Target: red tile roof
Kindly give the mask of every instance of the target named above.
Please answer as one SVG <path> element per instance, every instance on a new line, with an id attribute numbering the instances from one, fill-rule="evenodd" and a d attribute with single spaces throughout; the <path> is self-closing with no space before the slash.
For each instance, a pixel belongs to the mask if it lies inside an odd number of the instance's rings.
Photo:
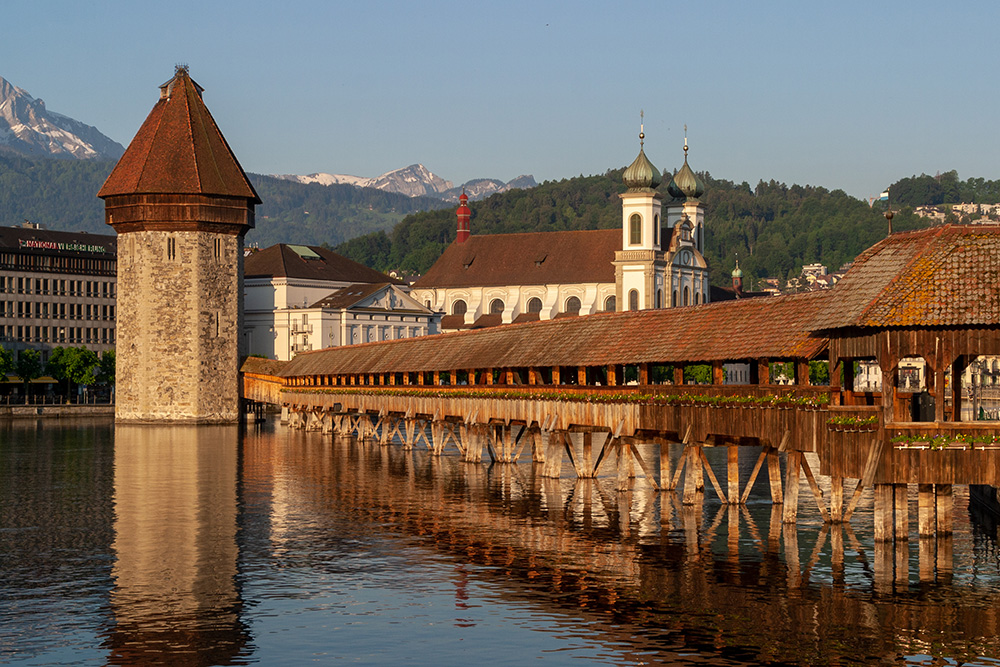
<path id="1" fill-rule="evenodd" d="M 836 296 L 817 316 L 813 330 L 847 327 L 954 326 L 995 325 L 1000 323 L 1000 294 L 997 287 L 997 277 L 1000 273 L 1000 225 L 994 224 L 949 225 L 911 232 L 893 234 L 866 251 L 856 259 L 852 267 L 830 292 Z"/>
<path id="2" fill-rule="evenodd" d="M 832 290 L 788 296 L 743 300 L 681 308 L 597 314 L 407 339 L 326 349 L 297 355 L 282 372 L 286 376 L 321 374 L 444 371 L 477 368 L 533 367 L 654 363 L 688 363 L 762 358 L 779 359 L 811 359 L 825 351 L 827 339 L 809 335 L 813 314 L 831 298 Z"/>
<path id="3" fill-rule="evenodd" d="M 613 283 L 615 279 L 613 262 L 615 251 L 622 249 L 622 231 L 617 228 L 605 230 L 590 230 L 487 235 L 473 235 L 463 243 L 452 243 L 430 269 L 412 286 L 416 289 L 425 288 L 583 283 Z"/>
<path id="4" fill-rule="evenodd" d="M 97 195 L 103 198 L 119 195 L 142 194 L 194 194 L 244 198 L 260 204 L 258 196 L 205 105 L 201 97 L 202 88 L 190 78 L 185 68 L 178 68 L 174 78 L 161 86 L 161 98 L 154 107 Z"/>
<path id="5" fill-rule="evenodd" d="M 401 284 L 401 282 L 327 249 L 317 246 L 300 246 L 284 244 L 278 244 L 250 254 L 245 259 L 244 272 L 245 278 L 260 277 L 283 277 L 356 283 L 384 283 Z"/>

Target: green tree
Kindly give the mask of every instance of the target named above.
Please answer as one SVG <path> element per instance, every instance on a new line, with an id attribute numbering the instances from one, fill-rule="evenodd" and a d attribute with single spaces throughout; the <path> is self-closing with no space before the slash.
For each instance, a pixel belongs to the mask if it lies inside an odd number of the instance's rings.
<path id="1" fill-rule="evenodd" d="M 712 366 L 707 364 L 696 364 L 684 366 L 684 380 L 686 384 L 710 384 L 712 381 Z"/>
<path id="2" fill-rule="evenodd" d="M 116 376 L 116 360 L 115 349 L 104 351 L 99 361 L 97 369 L 97 383 L 112 386 L 115 384 Z"/>
<path id="3" fill-rule="evenodd" d="M 14 369 L 14 363 L 13 354 L 8 350 L 6 348 L 0 347 L 0 376 L 5 376 L 10 374 Z"/>
<path id="4" fill-rule="evenodd" d="M 15 372 L 21 379 L 24 384 L 25 396 L 25 402 L 28 402 L 29 383 L 33 380 L 41 376 L 42 370 L 42 365 L 39 351 L 28 349 L 19 352 L 15 366 Z"/>

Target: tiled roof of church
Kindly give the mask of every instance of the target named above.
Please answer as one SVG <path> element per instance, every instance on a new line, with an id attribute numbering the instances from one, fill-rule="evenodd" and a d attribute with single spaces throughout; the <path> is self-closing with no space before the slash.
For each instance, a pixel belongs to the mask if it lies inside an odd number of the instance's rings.
<path id="1" fill-rule="evenodd" d="M 253 253 L 245 258 L 244 272 L 245 278 L 262 277 L 283 277 L 356 283 L 385 283 L 400 284 L 400 282 L 334 252 L 318 246 L 305 246 L 282 244 L 278 244 Z"/>
<path id="2" fill-rule="evenodd" d="M 135 194 L 194 194 L 245 198 L 260 204 L 260 199 L 202 100 L 202 88 L 190 78 L 186 68 L 178 67 L 174 77 L 161 86 L 161 99 L 157 102 L 99 192 L 98 197 Z"/>
<path id="3" fill-rule="evenodd" d="M 833 290 L 777 297 L 750 299 L 688 307 L 600 314 L 486 328 L 477 330 L 326 349 L 299 354 L 281 371 L 283 376 L 323 374 L 440 371 L 476 368 L 495 368 L 725 361 L 743 359 L 813 359 L 826 349 L 827 339 L 810 335 L 813 313 L 830 301 Z"/>
<path id="4" fill-rule="evenodd" d="M 487 235 L 472 235 L 463 243 L 451 243 L 432 267 L 413 285 L 414 289 L 448 287 L 590 283 L 613 283 L 615 279 L 613 262 L 614 253 L 622 248 L 622 233 L 620 228 L 603 230 L 586 230 Z"/>
<path id="5" fill-rule="evenodd" d="M 1000 225 L 992 224 L 936 226 L 918 231 L 893 234 L 869 249 L 857 258 L 852 267 L 830 292 L 836 297 L 817 313 L 813 330 L 825 330 L 844 327 L 955 326 L 996 325 L 1000 320 L 1000 294 L 997 289 L 997 277 L 1000 273 Z"/>

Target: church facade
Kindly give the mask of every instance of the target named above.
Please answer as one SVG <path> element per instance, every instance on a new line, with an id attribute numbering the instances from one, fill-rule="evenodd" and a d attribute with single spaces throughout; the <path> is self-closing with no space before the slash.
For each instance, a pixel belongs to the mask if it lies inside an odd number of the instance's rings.
<path id="1" fill-rule="evenodd" d="M 427 308 L 442 313 L 441 330 L 449 331 L 610 311 L 676 307 L 707 303 L 710 299 L 708 267 L 704 257 L 704 207 L 700 200 L 705 186 L 687 163 L 687 141 L 684 147 L 684 164 L 667 186 L 667 201 L 659 191 L 661 175 L 644 153 L 644 134 L 640 132 L 640 153 L 623 174 L 621 229 L 486 235 L 471 234 L 470 213 L 464 193 L 460 200 L 457 237 L 433 266 L 413 285 L 412 296 Z"/>

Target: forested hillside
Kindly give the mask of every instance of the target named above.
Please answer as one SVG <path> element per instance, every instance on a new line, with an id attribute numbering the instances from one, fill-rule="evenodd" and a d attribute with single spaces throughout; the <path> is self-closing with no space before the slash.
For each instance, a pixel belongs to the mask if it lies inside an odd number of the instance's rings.
<path id="1" fill-rule="evenodd" d="M 760 182 L 754 189 L 747 183 L 736 184 L 701 174 L 706 183 L 706 254 L 712 268 L 713 283 L 727 284 L 737 256 L 748 280 L 772 276 L 784 278 L 798 274 L 803 264 L 821 262 L 834 271 L 887 233 L 881 204 L 873 208 L 839 190 L 830 191 L 825 188 Z M 606 228 L 620 226 L 620 200 L 616 195 L 625 190 L 621 180 L 622 170 L 612 170 L 600 176 L 581 177 L 542 184 L 533 189 L 499 194 L 472 205 L 471 230 L 475 234 Z M 339 252 L 381 270 L 425 271 L 454 238 L 456 221 L 453 209 L 409 215 L 390 233 L 378 233 L 354 239 L 336 248 Z M 905 210 L 895 215 L 894 228 L 898 230 L 917 228 L 927 223 Z M 665 183 L 660 189 L 668 200 Z"/>
<path id="2" fill-rule="evenodd" d="M 359 235 L 393 227 L 407 214 L 447 205 L 437 198 L 413 198 L 370 188 L 357 188 L 347 185 L 307 185 L 250 173 L 250 179 L 264 203 L 257 207 L 257 226 L 247 236 L 247 242 L 265 247 L 279 242 L 309 244 L 336 244 Z M 96 196 L 115 163 L 109 161 L 78 161 L 26 158 L 11 154 L 0 153 L 0 225 L 11 226 L 28 219 L 48 229 L 106 234 L 114 233 L 104 222 L 103 202 Z"/>

